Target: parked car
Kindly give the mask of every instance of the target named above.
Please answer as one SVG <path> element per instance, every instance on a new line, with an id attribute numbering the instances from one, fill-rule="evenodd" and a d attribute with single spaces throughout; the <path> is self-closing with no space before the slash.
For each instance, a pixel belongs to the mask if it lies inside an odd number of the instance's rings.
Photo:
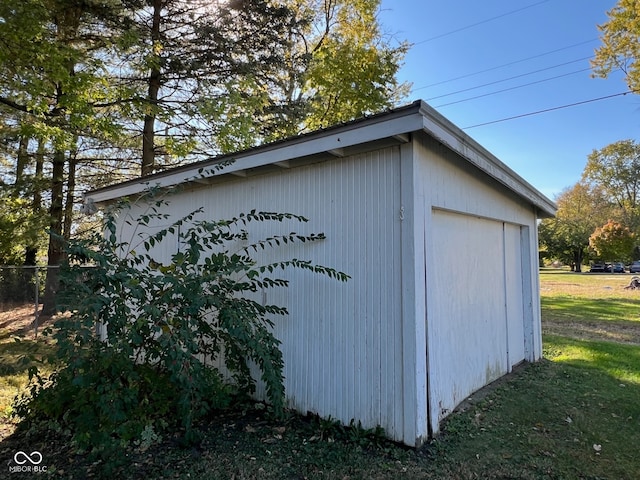
<path id="1" fill-rule="evenodd" d="M 592 273 L 604 273 L 605 271 L 605 264 L 603 263 L 598 262 L 591 265 L 589 272 Z"/>
<path id="2" fill-rule="evenodd" d="M 612 272 L 615 273 L 625 273 L 625 265 L 621 262 L 617 262 L 612 265 Z"/>
<path id="3" fill-rule="evenodd" d="M 634 261 L 630 266 L 629 268 L 629 272 L 632 273 L 640 273 L 640 261 Z"/>

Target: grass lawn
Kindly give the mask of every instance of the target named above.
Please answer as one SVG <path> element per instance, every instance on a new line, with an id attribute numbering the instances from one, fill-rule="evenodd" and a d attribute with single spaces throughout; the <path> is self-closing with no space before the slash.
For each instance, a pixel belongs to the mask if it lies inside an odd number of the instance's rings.
<path id="1" fill-rule="evenodd" d="M 541 303 L 543 323 L 543 333 L 593 340 L 605 340 L 640 345 L 640 291 L 625 289 L 633 275 L 626 274 L 606 274 L 572 273 L 567 270 L 551 269 L 543 269 L 540 276 L 541 288 Z"/>
<path id="2" fill-rule="evenodd" d="M 524 365 L 511 375 L 475 395 L 446 421 L 442 435 L 416 451 L 383 441 L 362 431 L 344 429 L 325 421 L 294 416 L 280 422 L 270 421 L 260 409 L 239 410 L 214 417 L 202 428 L 203 440 L 197 449 L 181 449 L 173 438 L 143 451 L 131 449 L 124 460 L 125 467 L 116 474 L 121 478 L 244 479 L 393 479 L 397 478 L 418 479 L 638 479 L 640 470 L 640 457 L 637 452 L 640 441 L 640 340 L 637 335 L 640 322 L 640 292 L 621 288 L 631 280 L 629 275 L 584 275 L 544 271 L 541 276 L 545 360 L 532 365 Z M 22 433 L 0 442 L 0 463 L 3 467 L 16 450 L 41 451 L 52 478 L 88 478 L 104 472 L 104 466 L 75 453 L 66 443 L 64 433 L 49 438 L 29 437 Z"/>
<path id="3" fill-rule="evenodd" d="M 39 360 L 50 351 L 51 346 L 45 343 L 42 338 L 34 342 L 34 331 L 30 328 L 33 321 L 33 307 L 22 307 L 0 313 L 0 441 L 12 432 L 14 427 L 14 421 L 11 417 L 11 405 L 15 396 L 25 387 L 28 379 L 28 368 Z"/>

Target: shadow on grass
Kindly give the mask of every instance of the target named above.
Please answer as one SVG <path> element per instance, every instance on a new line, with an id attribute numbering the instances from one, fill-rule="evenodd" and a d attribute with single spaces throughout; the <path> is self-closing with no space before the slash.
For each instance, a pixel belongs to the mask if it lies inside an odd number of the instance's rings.
<path id="1" fill-rule="evenodd" d="M 26 374 L 29 368 L 34 365 L 40 365 L 46 357 L 53 353 L 53 346 L 41 340 L 20 339 L 14 340 L 10 338 L 0 343 L 0 376 Z"/>
<path id="2" fill-rule="evenodd" d="M 542 327 L 543 335 L 552 335 L 592 341 L 605 341 L 640 346 L 640 325 L 633 322 L 615 322 L 611 321 L 591 322 L 586 321 L 546 318 Z"/>
<path id="3" fill-rule="evenodd" d="M 640 387 L 640 347 L 611 342 L 578 340 L 561 336 L 545 336 L 545 356 L 555 362 L 583 368 L 591 368 L 615 377 L 620 380 L 627 379 Z"/>
<path id="4" fill-rule="evenodd" d="M 603 299 L 595 300 L 591 299 L 566 296 L 555 296 L 552 298 L 541 298 L 541 305 L 543 314 L 543 318 L 553 317 L 553 319 L 582 320 L 588 319 L 590 321 L 596 320 L 635 323 L 640 324 L 640 299 Z"/>
<path id="5" fill-rule="evenodd" d="M 269 479 L 293 478 L 351 478 L 496 479 L 515 478 L 524 480 L 555 479 L 633 479 L 640 470 L 640 458 L 636 454 L 640 436 L 640 347 L 573 340 L 549 335 L 545 340 L 546 360 L 524 365 L 485 395 L 474 395 L 467 409 L 453 413 L 444 423 L 442 434 L 421 449 L 411 450 L 386 441 L 375 447 L 333 438 L 332 430 L 322 430 L 322 425 L 293 415 L 279 422 L 265 415 L 263 410 L 232 411 L 211 418 L 210 423 L 202 425 L 202 442 L 197 448 L 181 449 L 170 439 L 152 446 L 148 451 L 127 450 L 127 466 L 117 474 L 121 479 L 146 478 L 214 479 L 223 478 Z M 43 452 L 50 468 L 68 471 L 71 464 L 79 479 L 100 468 L 65 444 L 65 439 L 36 437 L 28 442 L 29 448 Z M 27 437 L 16 435 L 1 445 L 9 453 L 25 447 Z M 620 371 L 630 379 L 622 381 Z"/>
<path id="6" fill-rule="evenodd" d="M 544 336 L 545 360 L 528 366 L 488 396 L 462 413 L 451 416 L 444 424 L 444 434 L 436 443 L 444 455 L 476 472 L 480 478 L 506 478 L 497 475 L 498 470 L 519 464 L 522 472 L 512 478 L 555 478 L 588 479 L 609 478 L 634 479 L 640 469 L 640 460 L 636 454 L 640 431 L 640 347 L 602 342 L 583 341 L 554 336 Z M 489 465 L 491 461 L 497 466 L 493 471 Z"/>

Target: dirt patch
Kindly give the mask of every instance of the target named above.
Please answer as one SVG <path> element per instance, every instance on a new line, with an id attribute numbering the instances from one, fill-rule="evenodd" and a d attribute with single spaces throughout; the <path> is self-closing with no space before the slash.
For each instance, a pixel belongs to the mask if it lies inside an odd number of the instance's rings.
<path id="1" fill-rule="evenodd" d="M 629 322 L 624 323 L 607 321 L 608 322 L 578 321 L 557 321 L 543 320 L 542 325 L 542 333 L 569 337 L 581 340 L 598 341 L 606 341 L 634 345 L 640 345 L 640 324 L 636 324 Z"/>
<path id="2" fill-rule="evenodd" d="M 19 331 L 30 327 L 34 320 L 34 307 L 32 306 L 18 306 L 0 311 L 0 329 L 6 329 L 11 334 L 15 334 Z"/>
<path id="3" fill-rule="evenodd" d="M 25 353 L 21 350 L 16 351 L 15 337 L 19 337 L 26 341 L 30 347 L 32 341 L 36 338 L 34 321 L 35 317 L 33 304 L 8 306 L 3 304 L 0 313 L 0 367 L 3 376 L 0 380 L 0 441 L 4 440 L 15 431 L 15 420 L 8 416 L 8 407 L 15 392 L 16 385 L 27 382 L 27 373 L 17 375 L 11 371 L 15 360 Z M 41 333 L 46 323 L 50 321 L 50 317 L 39 317 L 38 342 L 43 340 Z"/>

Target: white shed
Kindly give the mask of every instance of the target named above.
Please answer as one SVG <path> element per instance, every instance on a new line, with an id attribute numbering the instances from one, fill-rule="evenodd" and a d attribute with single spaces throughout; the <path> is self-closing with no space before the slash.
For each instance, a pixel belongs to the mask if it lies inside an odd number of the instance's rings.
<path id="1" fill-rule="evenodd" d="M 415 447 L 439 430 L 440 421 L 470 394 L 512 370 L 516 363 L 539 360 L 542 350 L 538 275 L 537 220 L 555 214 L 554 204 L 471 138 L 421 100 L 386 113 L 294 138 L 89 192 L 85 200 L 101 204 L 138 194 L 149 185 L 184 185 L 172 199 L 171 212 L 176 218 L 202 206 L 209 219 L 229 218 L 252 209 L 300 214 L 311 220 L 300 233 L 324 232 L 327 240 L 275 250 L 268 254 L 307 259 L 345 272 L 352 277 L 346 284 L 300 271 L 288 272 L 292 286 L 281 291 L 269 291 L 269 302 L 287 307 L 291 315 L 277 320 L 276 333 L 283 346 L 287 405 L 301 412 L 312 412 L 347 423 L 359 420 L 365 429 L 381 425 L 390 438 Z M 206 178 L 197 178 L 200 170 L 228 160 L 235 160 Z M 275 233 L 271 231 L 255 232 L 257 236 Z"/>

